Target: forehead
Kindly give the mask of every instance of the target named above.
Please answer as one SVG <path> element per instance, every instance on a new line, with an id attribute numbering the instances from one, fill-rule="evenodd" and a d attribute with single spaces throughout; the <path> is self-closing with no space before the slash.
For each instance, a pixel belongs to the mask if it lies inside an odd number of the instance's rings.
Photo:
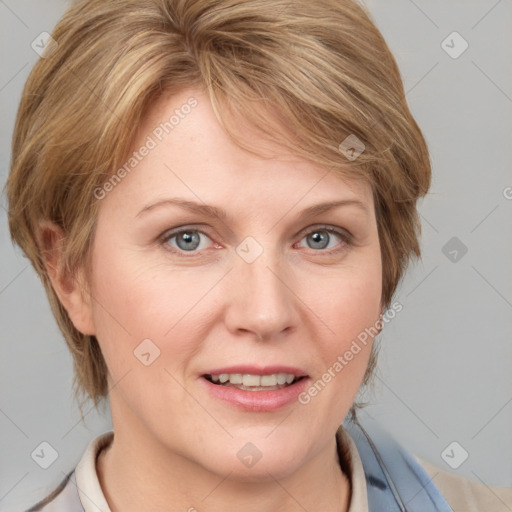
<path id="1" fill-rule="evenodd" d="M 370 185 L 366 181 L 343 178 L 335 171 L 316 165 L 263 137 L 242 118 L 235 120 L 237 135 L 257 153 L 246 151 L 233 141 L 219 123 L 207 95 L 198 89 L 185 89 L 178 93 L 164 95 L 150 105 L 141 121 L 125 167 L 133 167 L 113 195 L 124 190 L 124 196 L 129 195 L 136 205 L 169 194 L 181 196 L 195 200 L 220 201 L 227 204 L 236 202 L 238 198 L 254 200 L 263 206 L 266 199 L 289 205 L 311 198 L 328 201 L 343 198 L 356 198 L 370 206 L 373 202 Z"/>

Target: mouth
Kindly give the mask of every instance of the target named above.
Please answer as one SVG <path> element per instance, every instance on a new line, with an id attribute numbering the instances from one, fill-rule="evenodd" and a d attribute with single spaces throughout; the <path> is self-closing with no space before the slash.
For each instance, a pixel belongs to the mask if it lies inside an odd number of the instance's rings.
<path id="1" fill-rule="evenodd" d="M 276 365 L 264 367 L 243 364 L 235 366 L 212 369 L 201 375 L 200 381 L 204 383 L 205 389 L 211 398 L 227 406 L 241 411 L 259 413 L 272 412 L 297 403 L 298 396 L 304 391 L 311 379 L 305 371 L 296 367 L 280 365 Z"/>
<path id="2" fill-rule="evenodd" d="M 218 374 L 205 374 L 202 377 L 211 383 L 218 386 L 233 388 L 245 391 L 273 391 L 283 389 L 293 385 L 306 377 L 288 373 L 278 373 L 263 375 L 233 373 L 233 374 L 224 373 Z"/>

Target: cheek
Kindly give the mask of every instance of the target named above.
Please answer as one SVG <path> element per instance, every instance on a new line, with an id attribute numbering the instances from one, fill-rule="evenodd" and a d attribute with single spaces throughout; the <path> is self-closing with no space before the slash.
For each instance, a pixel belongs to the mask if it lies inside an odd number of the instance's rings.
<path id="1" fill-rule="evenodd" d="M 172 342 L 173 360 L 178 361 L 180 352 L 185 358 L 185 351 L 194 349 L 190 344 L 190 337 L 178 335 L 191 324 L 189 319 L 193 318 L 195 327 L 199 327 L 198 319 L 194 317 L 193 307 L 212 285 L 207 277 L 199 277 L 197 272 L 173 272 L 163 263 L 153 264 L 141 261 L 140 255 L 132 254 L 128 251 L 120 251 L 117 255 L 113 246 L 109 251 L 97 255 L 94 264 L 93 288 L 94 292 L 93 311 L 96 334 L 107 362 L 111 361 L 118 369 L 117 373 L 133 366 L 137 367 L 139 363 L 134 357 L 134 352 L 144 340 L 151 340 L 157 348 L 155 351 L 168 352 L 169 346 Z"/>
<path id="2" fill-rule="evenodd" d="M 381 267 L 379 258 L 380 254 L 376 250 L 375 257 L 358 259 L 358 265 L 347 265 L 328 280 L 322 279 L 317 287 L 304 287 L 304 293 L 309 293 L 308 299 L 322 329 L 316 331 L 322 335 L 313 336 L 315 347 L 321 358 L 321 364 L 311 384 L 299 398 L 299 402 L 307 407 L 310 415 L 324 428 L 326 424 L 339 425 L 355 399 L 368 365 L 373 339 L 379 333 L 376 324 L 381 312 L 380 308 L 382 285 Z"/>
<path id="3" fill-rule="evenodd" d="M 317 293 L 313 295 L 309 291 L 312 308 L 324 325 L 323 334 L 314 341 L 321 355 L 323 364 L 321 379 L 324 383 L 319 383 L 319 390 L 325 384 L 330 390 L 323 396 L 327 400 L 332 400 L 337 403 L 343 402 L 340 407 L 348 408 L 354 399 L 368 365 L 373 341 L 378 332 L 382 289 L 381 263 L 376 253 L 374 258 L 370 258 L 366 264 L 344 268 L 337 276 L 317 288 Z"/>
<path id="4" fill-rule="evenodd" d="M 379 318 L 381 312 L 382 278 L 380 261 L 373 259 L 366 265 L 343 268 L 336 276 L 323 282 L 322 286 L 317 286 L 317 292 L 312 296 L 310 290 L 311 303 L 316 305 L 313 309 L 329 328 L 327 332 L 342 343 L 355 338 L 364 330 L 374 325 Z"/>

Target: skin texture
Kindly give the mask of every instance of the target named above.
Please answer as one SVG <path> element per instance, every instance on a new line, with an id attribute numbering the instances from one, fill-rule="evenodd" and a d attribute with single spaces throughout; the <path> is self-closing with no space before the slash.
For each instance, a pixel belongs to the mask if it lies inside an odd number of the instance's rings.
<path id="1" fill-rule="evenodd" d="M 263 158 L 244 151 L 229 138 L 218 123 L 206 95 L 196 88 L 160 98 L 147 112 L 132 148 L 136 151 L 152 136 L 158 144 L 102 199 L 91 256 L 90 293 L 82 293 L 78 283 L 86 284 L 84 274 L 75 282 L 61 273 L 57 250 L 47 264 L 54 286 L 76 327 L 98 339 L 109 369 L 110 399 L 115 436 L 112 446 L 101 453 L 97 465 L 101 484 L 112 511 L 152 510 L 249 511 L 349 510 L 350 483 L 339 467 L 334 433 L 347 414 L 363 378 L 372 346 L 370 342 L 306 406 L 297 402 L 272 412 L 243 412 L 207 394 L 201 376 L 211 369 L 238 364 L 274 365 L 281 364 L 302 368 L 314 383 L 348 349 L 359 333 L 376 322 L 381 312 L 382 275 L 381 256 L 372 194 L 369 184 L 344 181 L 334 173 L 288 154 L 262 139 L 240 120 L 240 129 L 255 148 L 264 149 L 271 158 Z M 158 206 L 138 215 L 144 208 L 171 196 L 224 208 L 229 216 L 223 221 L 174 206 Z M 152 132 L 193 96 L 198 104 L 159 142 Z M 200 246 L 193 251 L 179 250 L 178 237 L 162 239 L 172 228 L 200 229 Z M 367 210 L 350 204 L 301 220 L 300 213 L 309 206 L 343 199 L 358 199 Z M 144 338 L 152 340 L 161 354 L 147 367 L 133 353 Z M 249 264 L 235 250 L 250 235 L 264 252 Z M 240 462 L 236 453 L 249 441 L 263 454 L 251 469 Z M 352 243 L 321 230 L 322 224 L 352 234 Z M 321 248 L 308 234 L 316 230 L 328 237 L 328 248 Z"/>

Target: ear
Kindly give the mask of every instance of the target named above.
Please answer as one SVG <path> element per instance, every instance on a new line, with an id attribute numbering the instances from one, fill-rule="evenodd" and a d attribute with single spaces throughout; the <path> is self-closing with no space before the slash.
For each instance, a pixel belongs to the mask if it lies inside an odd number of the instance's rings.
<path id="1" fill-rule="evenodd" d="M 63 256 L 63 252 L 66 242 L 66 237 L 62 229 L 54 223 L 49 221 L 41 221 L 37 230 L 37 240 L 44 264 L 54 290 L 63 306 L 66 310 L 75 328 L 83 334 L 94 335 L 95 331 L 92 310 L 92 298 L 85 285 L 86 283 L 82 269 L 76 275 L 72 275 L 66 267 Z"/>

